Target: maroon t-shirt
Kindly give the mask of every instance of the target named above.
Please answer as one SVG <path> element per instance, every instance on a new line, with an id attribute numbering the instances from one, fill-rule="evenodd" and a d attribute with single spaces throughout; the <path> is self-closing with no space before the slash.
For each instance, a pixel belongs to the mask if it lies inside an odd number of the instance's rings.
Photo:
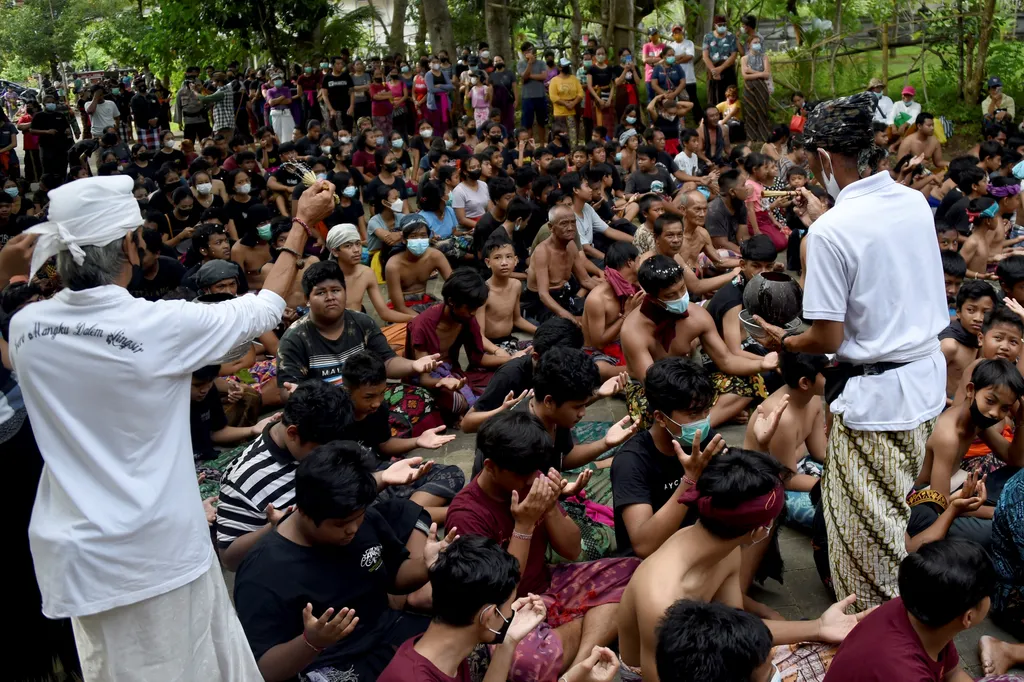
<path id="1" fill-rule="evenodd" d="M 430 354 L 442 353 L 437 331 L 444 308 L 444 303 L 437 303 L 416 316 L 408 325 L 406 357 L 415 358 L 415 349 L 421 349 Z M 479 367 L 485 351 L 480 327 L 475 317 L 468 324 L 464 324 L 459 334 L 445 354 L 453 369 L 460 369 L 459 354 L 460 347 L 466 350 L 470 367 Z"/>
<path id="2" fill-rule="evenodd" d="M 515 524 L 510 509 L 510 503 L 496 500 L 485 494 L 475 479 L 456 495 L 449 506 L 445 528 L 457 528 L 458 535 L 475 535 L 491 538 L 507 549 Z M 550 573 L 545 560 L 545 554 L 548 543 L 548 533 L 542 523 L 534 531 L 526 566 L 516 594 L 521 597 L 529 593 L 540 594 L 546 592 L 550 585 Z"/>
<path id="3" fill-rule="evenodd" d="M 929 656 L 912 626 L 901 598 L 896 598 L 881 605 L 853 629 L 841 645 L 829 668 L 824 682 L 891 682 L 896 679 L 902 682 L 940 682 L 949 671 L 955 669 L 959 663 L 958 651 L 951 640 L 936 661 Z"/>
<path id="4" fill-rule="evenodd" d="M 460 664 L 455 677 L 449 676 L 415 650 L 414 645 L 421 637 L 417 636 L 408 640 L 402 644 L 389 664 L 376 680 L 380 682 L 470 682 L 471 678 L 468 664 L 465 660 Z"/>

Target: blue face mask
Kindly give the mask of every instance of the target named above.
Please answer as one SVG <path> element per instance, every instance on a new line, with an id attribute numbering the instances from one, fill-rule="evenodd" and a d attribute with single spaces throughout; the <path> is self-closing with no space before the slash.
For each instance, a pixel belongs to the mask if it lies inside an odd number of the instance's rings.
<path id="1" fill-rule="evenodd" d="M 622 158 L 622 152 L 617 152 L 615 155 L 615 160 L 619 162 L 621 162 Z"/>
<path id="2" fill-rule="evenodd" d="M 667 64 L 672 65 L 675 63 L 675 57 L 673 56 L 667 56 L 665 60 Z"/>
<path id="3" fill-rule="evenodd" d="M 265 224 L 267 225 L 262 225 L 257 228 L 257 234 L 259 238 L 265 241 L 270 241 L 272 234 L 272 228 L 270 224 Z"/>
<path id="4" fill-rule="evenodd" d="M 317 173 L 316 175 L 316 179 L 321 181 L 327 179 L 327 173 Z"/>
<path id="5" fill-rule="evenodd" d="M 707 187 L 703 186 L 698 186 L 697 191 L 704 195 L 705 199 L 710 199 L 710 191 Z"/>
<path id="6" fill-rule="evenodd" d="M 710 432 L 710 415 L 709 415 L 698 421 L 685 424 L 677 423 L 666 415 L 665 418 L 674 425 L 680 428 L 680 435 L 674 436 L 686 452 L 686 448 L 690 447 L 697 436 L 699 431 L 701 440 Z"/>
<path id="7" fill-rule="evenodd" d="M 686 313 L 690 301 L 688 291 L 679 299 L 671 301 L 662 301 L 663 304 L 668 312 L 678 315 L 682 315 Z"/>
<path id="8" fill-rule="evenodd" d="M 413 254 L 417 256 L 423 255 L 429 246 L 429 238 L 415 238 L 407 240 L 407 249 Z"/>
<path id="9" fill-rule="evenodd" d="M 393 140 L 392 141 L 392 147 L 397 149 L 401 149 L 403 147 L 404 143 L 402 139 L 398 138 Z"/>
<path id="10" fill-rule="evenodd" d="M 353 186 L 348 186 L 343 190 L 343 194 L 345 197 L 352 198 L 356 196 L 357 192 L 357 188 Z"/>
<path id="11" fill-rule="evenodd" d="M 383 146 L 385 142 L 385 138 L 382 136 L 377 136 L 375 139 L 376 146 Z"/>
<path id="12" fill-rule="evenodd" d="M 18 187 L 13 187 L 9 188 L 5 188 L 4 191 L 7 195 L 13 198 L 18 196 L 19 192 Z"/>

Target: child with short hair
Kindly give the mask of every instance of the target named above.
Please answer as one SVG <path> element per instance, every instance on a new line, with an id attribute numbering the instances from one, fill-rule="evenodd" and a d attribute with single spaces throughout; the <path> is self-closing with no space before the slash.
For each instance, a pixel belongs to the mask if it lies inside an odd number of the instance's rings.
<path id="1" fill-rule="evenodd" d="M 944 281 L 946 293 L 947 303 L 951 320 L 956 318 L 956 302 L 959 290 L 962 285 L 967 272 L 966 263 L 961 255 L 955 251 L 942 250 L 940 253 L 944 275 Z M 1024 258 L 1022 256 L 1021 281 L 1024 281 Z M 1024 286 L 1021 293 L 1024 294 Z"/>
<path id="2" fill-rule="evenodd" d="M 993 199 L 986 196 L 971 200 L 968 209 L 968 213 L 973 219 L 973 229 L 960 251 L 966 262 L 968 270 L 977 273 L 988 273 L 989 262 L 995 260 L 1001 249 L 1003 235 L 999 234 L 1002 223 L 1002 219 L 998 212 L 998 203 Z"/>
<path id="3" fill-rule="evenodd" d="M 901 563 L 898 575 L 900 596 L 883 604 L 866 616 L 846 637 L 832 661 L 824 682 L 859 682 L 865 680 L 904 680 L 908 681 L 944 680 L 959 682 L 972 679 L 960 666 L 959 654 L 953 641 L 954 636 L 984 620 L 991 606 L 990 596 L 995 586 L 995 572 L 990 557 L 979 544 L 960 539 L 944 539 L 922 546 L 918 552 L 909 554 Z"/>
<path id="4" fill-rule="evenodd" d="M 428 224 L 418 214 L 402 225 L 401 231 L 402 239 L 401 243 L 405 248 L 397 252 L 393 251 L 384 268 L 384 275 L 387 285 L 389 301 L 387 306 L 400 313 L 411 314 L 419 314 L 436 303 L 436 299 L 427 292 L 427 284 L 434 271 L 438 272 L 442 280 L 447 280 L 451 276 L 452 270 L 447 258 L 442 252 L 430 245 L 430 232 Z"/>
<path id="5" fill-rule="evenodd" d="M 998 304 L 998 298 L 996 292 L 988 282 L 977 280 L 969 280 L 960 287 L 956 300 L 956 319 L 952 321 L 948 327 L 939 334 L 940 346 L 947 365 L 947 382 L 946 387 L 947 399 L 951 399 L 960 383 L 961 376 L 965 368 L 977 358 L 981 334 L 986 315 Z"/>
<path id="6" fill-rule="evenodd" d="M 744 168 L 749 176 L 745 184 L 753 191 L 746 201 L 750 235 L 763 234 L 770 238 L 777 252 L 786 248 L 790 232 L 789 228 L 779 222 L 773 213 L 776 208 L 782 208 L 789 202 L 787 197 L 764 199 L 762 195 L 766 185 L 770 184 L 777 177 L 778 163 L 770 157 L 759 153 L 751 153 L 744 161 Z"/>
<path id="7" fill-rule="evenodd" d="M 354 410 L 354 422 L 346 429 L 345 437 L 373 451 L 378 461 L 378 471 L 385 469 L 417 448 L 437 450 L 456 437 L 442 433 L 446 428 L 443 423 L 428 429 L 430 422 L 423 420 L 417 424 L 413 438 L 393 438 L 389 420 L 389 406 L 384 399 L 387 383 L 385 363 L 376 354 L 363 350 L 348 358 L 342 370 L 343 385 L 351 398 Z M 444 523 L 447 505 L 464 485 L 466 477 L 456 465 L 438 465 L 432 461 L 424 462 L 421 456 L 407 459 L 411 467 L 419 467 L 416 478 L 403 485 L 391 486 L 380 493 L 381 499 L 407 498 L 423 507 L 437 523 Z"/>
<path id="8" fill-rule="evenodd" d="M 489 291 L 486 303 L 477 312 L 477 322 L 484 331 L 484 336 L 505 354 L 515 356 L 523 354 L 519 347 L 520 340 L 512 333 L 514 328 L 533 335 L 538 327 L 521 316 L 520 307 L 520 297 L 522 290 L 522 284 L 520 279 L 513 278 L 518 261 L 514 246 L 503 231 L 495 230 L 488 239 L 483 248 L 484 261 L 492 274 L 487 282 Z"/>
<path id="9" fill-rule="evenodd" d="M 951 251 L 958 252 L 960 248 L 957 229 L 943 221 L 936 221 L 935 226 L 940 251 Z"/>
<path id="10" fill-rule="evenodd" d="M 774 392 L 757 408 L 757 415 L 747 422 L 744 444 L 745 449 L 759 449 L 757 429 L 761 420 L 756 416 L 767 415 L 778 409 L 783 410 L 767 451 L 794 474 L 785 480 L 787 522 L 802 530 L 811 531 L 815 510 L 809 493 L 818 483 L 822 474 L 826 442 L 825 419 L 825 406 L 821 397 L 824 392 L 824 370 L 831 363 L 827 356 L 802 353 L 784 352 L 780 354 L 779 370 L 786 384 Z M 806 455 L 800 456 L 805 447 Z"/>
<path id="11" fill-rule="evenodd" d="M 999 262 L 995 274 L 1003 294 L 1024 306 L 1024 255 L 1012 255 Z"/>
<path id="12" fill-rule="evenodd" d="M 1021 354 L 1022 340 L 1024 336 L 1024 321 L 1020 315 L 1024 315 L 1024 308 L 1019 312 L 1006 305 L 1000 305 L 989 311 L 982 326 L 982 334 L 978 358 L 964 369 L 953 401 L 958 404 L 966 395 L 966 386 L 977 364 L 983 360 L 1004 359 L 1017 364 Z"/>

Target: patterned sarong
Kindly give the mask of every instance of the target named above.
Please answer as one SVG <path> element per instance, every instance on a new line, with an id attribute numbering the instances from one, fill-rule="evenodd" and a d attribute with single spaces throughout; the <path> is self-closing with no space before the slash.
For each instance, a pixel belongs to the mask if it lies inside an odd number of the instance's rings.
<path id="1" fill-rule="evenodd" d="M 860 611 L 898 596 L 897 571 L 906 554 L 905 535 L 911 511 L 905 499 L 923 465 L 926 441 L 934 426 L 934 419 L 908 431 L 859 431 L 847 428 L 841 414 L 834 414 L 821 485 L 823 514 L 827 530 L 829 561 L 836 596 L 840 600 L 855 592 L 857 599 L 850 612 Z"/>
<path id="2" fill-rule="evenodd" d="M 838 649 L 837 645 L 805 642 L 799 644 L 781 645 L 774 648 L 772 652 L 772 661 L 779 671 L 783 682 L 822 682 Z"/>

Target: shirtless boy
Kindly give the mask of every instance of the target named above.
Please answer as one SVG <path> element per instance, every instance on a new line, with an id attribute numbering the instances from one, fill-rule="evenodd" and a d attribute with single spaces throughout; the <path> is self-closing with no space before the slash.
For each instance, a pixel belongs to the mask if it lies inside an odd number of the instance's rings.
<path id="1" fill-rule="evenodd" d="M 824 370 L 830 362 L 826 356 L 801 353 L 783 352 L 780 356 L 779 367 L 786 384 L 770 395 L 758 408 L 758 414 L 768 414 L 786 404 L 779 423 L 766 451 L 794 474 L 785 481 L 787 517 L 790 522 L 809 531 L 813 525 L 814 509 L 809 493 L 820 480 L 820 466 L 824 463 L 826 445 L 825 412 L 822 397 L 824 390 Z M 743 446 L 748 449 L 758 449 L 755 418 L 748 422 Z M 808 458 L 818 465 L 807 463 L 806 470 L 817 470 L 815 474 L 807 473 L 801 462 L 804 446 Z"/>
<path id="2" fill-rule="evenodd" d="M 942 262 L 947 303 L 951 320 L 956 319 L 956 301 L 959 290 L 963 283 L 966 275 L 966 264 L 961 255 L 956 251 L 944 250 L 939 253 Z M 1024 257 L 1022 257 L 1022 265 L 1024 265 Z M 1008 290 L 1002 287 L 1004 292 Z"/>
<path id="3" fill-rule="evenodd" d="M 1013 255 L 1001 261 L 997 267 L 996 274 L 1001 289 L 1004 295 L 1014 300 L 1020 304 L 1024 305 L 1024 255 Z"/>
<path id="4" fill-rule="evenodd" d="M 583 301 L 578 295 L 578 288 L 593 289 L 599 283 L 586 272 L 585 257 L 574 243 L 576 231 L 576 218 L 570 206 L 558 205 L 551 209 L 549 220 L 551 231 L 550 237 L 537 245 L 531 257 L 527 275 L 527 288 L 522 297 L 522 315 L 532 322 L 540 323 L 554 315 L 576 321 L 583 311 Z"/>
<path id="5" fill-rule="evenodd" d="M 935 169 L 944 169 L 948 164 L 942 157 L 942 147 L 934 133 L 935 123 L 933 114 L 924 111 L 917 116 L 916 123 L 917 128 L 915 133 L 906 136 L 900 144 L 896 159 L 902 158 L 908 154 L 912 156 L 923 156 L 926 162 L 930 160 Z"/>
<path id="6" fill-rule="evenodd" d="M 619 338 L 622 324 L 628 314 L 640 305 L 644 295 L 637 285 L 638 250 L 631 243 L 617 242 L 609 247 L 605 255 L 605 279 L 588 296 L 585 302 L 582 324 L 585 342 L 585 351 L 596 361 L 603 380 L 618 375 L 625 363 Z"/>
<path id="7" fill-rule="evenodd" d="M 980 361 L 974 368 L 967 384 L 964 397 L 939 416 L 934 429 L 927 442 L 924 464 L 915 485 L 917 489 L 927 486 L 939 495 L 923 500 L 935 504 L 944 511 L 950 502 L 953 485 L 952 479 L 973 440 L 978 436 L 992 449 L 996 456 L 1014 466 L 1024 465 L 1024 436 L 1018 437 L 1019 429 L 1010 443 L 1002 435 L 1003 422 L 1013 411 L 1019 423 L 1023 413 L 1018 403 L 1024 392 L 1024 378 L 1011 362 L 1001 359 Z M 984 542 L 989 538 L 990 529 L 980 526 L 969 517 L 992 519 L 994 507 L 985 506 L 956 519 L 950 529 L 951 534 L 956 530 L 976 541 Z M 933 516 L 939 515 L 933 510 Z"/>
<path id="8" fill-rule="evenodd" d="M 635 571 L 623 596 L 617 616 L 622 680 L 628 682 L 642 679 L 648 682 L 660 680 L 656 666 L 657 630 L 667 610 L 680 599 L 722 603 L 735 608 L 742 608 L 741 567 L 741 547 L 765 541 L 771 534 L 773 525 L 784 505 L 783 483 L 780 478 L 781 465 L 767 454 L 742 449 L 733 449 L 712 459 L 694 484 L 680 498 L 682 503 L 696 511 L 698 519 L 694 525 L 678 531 Z M 814 621 L 765 620 L 775 645 L 808 641 L 841 642 L 864 614 L 846 615 L 843 611 L 855 601 L 852 595 L 843 601 L 833 605 Z"/>
<path id="9" fill-rule="evenodd" d="M 668 355 L 689 356 L 695 341 L 699 339 L 704 350 L 722 372 L 740 376 L 747 376 L 774 369 L 778 366 L 778 355 L 774 352 L 756 360 L 732 354 L 718 333 L 712 318 L 701 306 L 691 305 L 684 275 L 686 269 L 670 258 L 659 254 L 645 260 L 638 270 L 638 281 L 646 296 L 642 304 L 627 317 L 622 326 L 622 345 L 628 373 L 633 380 L 626 390 L 631 415 L 641 423 L 641 428 L 647 428 L 651 422 L 643 392 L 642 382 L 650 365 L 655 361 Z"/>
<path id="10" fill-rule="evenodd" d="M 654 230 L 655 250 L 641 256 L 641 263 L 656 254 L 672 258 L 682 267 L 686 274 L 688 290 L 698 299 L 712 293 L 722 286 L 730 282 L 740 272 L 738 267 L 728 273 L 705 279 L 698 279 L 692 267 L 688 265 L 680 251 L 683 243 L 684 231 L 681 219 L 674 215 L 666 213 L 656 220 L 654 224 Z"/>
<path id="11" fill-rule="evenodd" d="M 383 321 L 391 323 L 407 322 L 416 316 L 410 312 L 405 313 L 396 311 L 388 306 L 380 290 L 375 273 L 367 266 L 362 264 L 362 241 L 357 227 L 349 222 L 333 226 L 326 237 L 327 244 L 345 276 L 346 309 L 364 312 L 364 295 L 368 295 L 371 305 Z"/>
<path id="12" fill-rule="evenodd" d="M 427 284 L 433 273 L 437 270 L 443 280 L 448 280 L 452 271 L 447 259 L 439 250 L 430 246 L 430 238 L 429 228 L 425 221 L 417 217 L 403 223 L 401 233 L 405 249 L 391 255 L 385 267 L 385 274 L 390 302 L 396 312 L 416 315 L 437 302 L 426 290 Z"/>
<path id="13" fill-rule="evenodd" d="M 953 398 L 953 404 L 958 404 L 966 397 L 966 389 L 976 365 L 983 360 L 1004 359 L 1016 364 L 1020 370 L 1022 339 L 1024 335 L 1024 308 L 1014 303 L 1010 304 L 1011 299 L 1004 299 L 1005 305 L 993 308 L 986 316 L 983 324 L 980 348 L 978 359 L 965 367 Z"/>
<path id="14" fill-rule="evenodd" d="M 478 322 L 484 331 L 484 337 L 508 354 L 518 353 L 518 338 L 513 335 L 513 327 L 531 335 L 536 332 L 536 326 L 521 316 L 520 299 L 522 288 L 521 280 L 513 278 L 518 259 L 513 245 L 505 235 L 500 232 L 494 231 L 483 248 L 484 261 L 491 272 L 491 276 L 487 281 L 489 292 L 486 304 L 477 311 Z"/>
<path id="15" fill-rule="evenodd" d="M 960 252 L 966 263 L 968 270 L 974 273 L 987 273 L 989 264 L 1002 250 L 1005 232 L 1002 228 L 1002 219 L 998 212 L 998 203 L 989 196 L 971 200 L 968 209 L 968 213 L 975 216 L 973 222 L 973 230 L 963 245 Z"/>
<path id="16" fill-rule="evenodd" d="M 961 286 L 956 296 L 956 318 L 939 336 L 941 350 L 946 360 L 947 368 L 946 390 L 947 398 L 951 400 L 959 386 L 964 369 L 977 359 L 982 329 L 986 316 L 996 304 L 998 299 L 995 291 L 989 283 L 981 280 L 969 280 Z"/>
<path id="17" fill-rule="evenodd" d="M 307 306 L 307 294 L 303 291 L 301 283 L 302 277 L 310 266 L 320 261 L 318 257 L 310 255 L 304 255 L 295 262 L 299 269 L 293 282 L 291 289 L 285 299 L 288 308 L 294 309 Z M 279 221 L 272 225 L 270 243 L 271 261 L 263 266 L 261 270 L 261 275 L 264 279 L 268 276 L 281 249 L 284 248 L 291 223 L 290 219 Z"/>
<path id="18" fill-rule="evenodd" d="M 680 254 L 688 267 L 700 274 L 704 269 L 700 257 L 702 253 L 707 259 L 707 265 L 719 271 L 729 270 L 738 266 L 740 262 L 734 258 L 723 258 L 713 243 L 710 235 L 705 228 L 705 223 L 708 207 L 708 201 L 701 192 L 695 190 L 685 193 L 683 229 L 683 238 Z"/>
<path id="19" fill-rule="evenodd" d="M 262 269 L 271 259 L 269 241 L 273 233 L 273 225 L 283 220 L 290 222 L 285 218 L 272 219 L 269 209 L 262 205 L 257 205 L 250 210 L 250 218 L 259 212 L 264 216 L 253 220 L 257 223 L 257 228 L 243 235 L 231 246 L 231 259 L 241 267 L 244 272 L 250 292 L 258 292 L 262 287 L 264 279 Z"/>

